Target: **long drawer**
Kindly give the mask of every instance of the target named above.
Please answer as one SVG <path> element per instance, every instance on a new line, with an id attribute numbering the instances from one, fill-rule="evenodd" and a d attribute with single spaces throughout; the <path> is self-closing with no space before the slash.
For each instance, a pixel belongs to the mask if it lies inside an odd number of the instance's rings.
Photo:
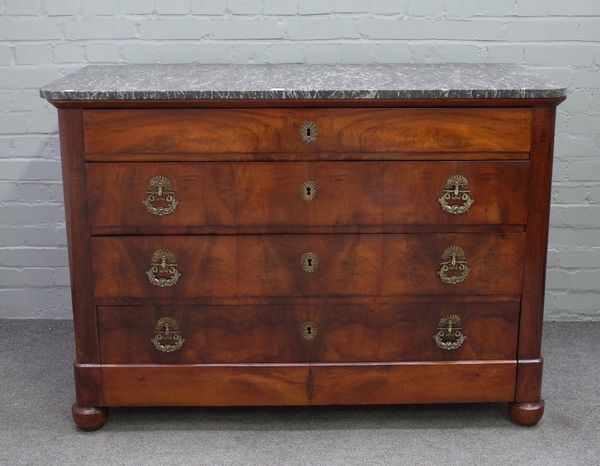
<path id="1" fill-rule="evenodd" d="M 515 360 L 519 304 L 514 302 L 496 303 L 454 303 L 431 302 L 414 304 L 376 305 L 341 304 L 324 306 L 308 305 L 252 306 L 98 306 L 101 361 L 107 364 L 183 364 L 248 363 L 351 362 L 489 360 Z"/>
<path id="2" fill-rule="evenodd" d="M 529 184 L 529 161 L 505 162 L 394 162 L 228 163 L 89 163 L 87 167 L 88 183 L 88 201 L 92 232 L 98 234 L 138 233 L 199 232 L 242 231 L 273 232 L 319 226 L 335 228 L 345 227 L 358 231 L 362 228 L 387 228 L 425 225 L 450 227 L 464 225 L 524 225 L 527 220 L 527 200 Z"/>
<path id="3" fill-rule="evenodd" d="M 463 294 L 520 294 L 525 240 L 525 234 L 444 234 L 299 235 L 149 236 L 92 237 L 92 252 L 95 298 L 180 298 L 294 296 L 452 295 Z"/>
<path id="4" fill-rule="evenodd" d="M 87 154 L 178 154 L 211 153 L 334 152 L 529 152 L 531 145 L 531 110 L 522 108 L 414 108 L 410 109 L 390 108 L 282 109 L 198 109 L 88 110 L 83 112 L 85 148 Z"/>

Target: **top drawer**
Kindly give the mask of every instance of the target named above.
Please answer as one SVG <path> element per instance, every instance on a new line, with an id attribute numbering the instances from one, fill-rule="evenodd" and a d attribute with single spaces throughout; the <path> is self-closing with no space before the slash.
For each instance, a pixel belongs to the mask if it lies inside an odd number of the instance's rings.
<path id="1" fill-rule="evenodd" d="M 85 151 L 89 154 L 147 154 L 316 152 L 529 152 L 531 144 L 531 110 L 518 108 L 501 109 L 491 108 L 384 108 L 284 109 L 198 109 L 90 110 L 84 112 Z"/>

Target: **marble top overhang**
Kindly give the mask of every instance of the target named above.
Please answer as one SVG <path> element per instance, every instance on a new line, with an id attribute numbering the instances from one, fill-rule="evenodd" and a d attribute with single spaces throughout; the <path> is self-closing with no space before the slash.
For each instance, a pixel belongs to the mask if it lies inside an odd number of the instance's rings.
<path id="1" fill-rule="evenodd" d="M 302 64 L 256 65 L 144 64 L 140 65 L 90 65 L 55 81 L 40 89 L 40 95 L 49 100 L 242 100 L 275 99 L 284 100 L 317 99 L 524 99 L 557 98 L 567 96 L 565 87 L 553 82 L 537 72 L 520 66 L 499 64 L 389 64 L 367 65 L 314 65 Z"/>

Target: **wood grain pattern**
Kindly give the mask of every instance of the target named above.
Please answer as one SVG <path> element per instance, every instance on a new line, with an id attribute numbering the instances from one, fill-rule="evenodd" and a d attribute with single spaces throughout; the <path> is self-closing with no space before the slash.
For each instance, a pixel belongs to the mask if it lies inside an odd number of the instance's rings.
<path id="1" fill-rule="evenodd" d="M 431 295 L 484 294 L 511 294 L 520 293 L 525 236 L 518 234 L 503 235 L 483 234 L 439 234 L 435 235 L 308 235 L 212 236 L 168 236 L 94 237 L 92 241 L 95 293 L 97 298 L 124 297 L 146 299 L 158 298 L 284 296 L 347 296 L 424 294 Z M 152 285 L 146 275 L 154 250 L 165 247 L 175 253 L 181 277 L 174 286 L 163 288 Z M 455 243 L 464 248 L 471 271 L 466 280 L 458 285 L 444 285 L 437 275 L 444 250 Z M 300 259 L 307 250 L 318 255 L 319 266 L 315 272 L 307 273 L 301 267 Z"/>
<path id="2" fill-rule="evenodd" d="M 518 307 L 515 303 L 467 304 L 426 303 L 422 304 L 386 306 L 344 305 L 218 306 L 143 306 L 98 307 L 102 364 L 257 363 L 275 362 L 280 363 L 315 362 L 462 360 L 471 359 L 515 359 L 516 349 Z M 450 313 L 459 313 L 467 339 L 460 349 L 450 351 L 438 348 L 433 338 L 441 316 Z M 155 333 L 156 322 L 165 315 L 176 319 L 185 342 L 181 350 L 170 353 L 158 352 L 151 341 Z M 307 320 L 316 325 L 316 337 L 312 340 L 302 339 L 300 326 Z"/>
<path id="3" fill-rule="evenodd" d="M 465 152 L 498 151 L 521 152 L 529 150 L 531 135 L 531 111 L 526 109 L 361 109 L 339 109 L 217 109 L 195 110 L 85 110 L 84 117 L 86 152 L 91 154 L 110 153 L 195 153 L 328 152 L 364 151 L 369 152 Z M 313 121 L 318 126 L 318 139 L 309 145 L 302 141 L 299 131 L 305 121 Z"/>
<path id="4" fill-rule="evenodd" d="M 527 222 L 528 162 L 415 162 L 407 163 L 385 162 L 334 162 L 290 163 L 274 162 L 270 163 L 89 163 L 87 167 L 89 216 L 93 233 L 165 234 L 174 233 L 219 233 L 236 231 L 251 232 L 300 232 L 307 227 L 330 227 L 342 232 L 344 226 L 353 231 L 391 231 L 395 228 L 401 231 L 417 230 L 422 226 L 441 226 L 445 229 L 465 225 L 523 225 Z M 457 173 L 468 178 L 475 202 L 468 213 L 453 215 L 442 211 L 439 202 L 446 180 Z M 174 213 L 166 216 L 151 215 L 143 204 L 149 180 L 156 175 L 167 176 L 173 184 L 178 205 Z M 317 197 L 309 202 L 302 199 L 299 192 L 303 183 L 309 180 L 317 185 Z"/>
<path id="5" fill-rule="evenodd" d="M 177 366 L 159 365 L 101 365 L 103 381 L 103 404 L 109 406 L 262 406 L 303 405 L 307 400 L 307 380 L 309 369 L 308 365 L 181 365 Z"/>
<path id="6" fill-rule="evenodd" d="M 502 402 L 511 400 L 514 395 L 516 365 L 515 361 L 494 361 L 484 362 L 475 361 L 471 362 L 436 362 L 340 365 L 328 364 L 311 364 L 312 404 L 325 405 L 366 404 L 424 403 Z"/>

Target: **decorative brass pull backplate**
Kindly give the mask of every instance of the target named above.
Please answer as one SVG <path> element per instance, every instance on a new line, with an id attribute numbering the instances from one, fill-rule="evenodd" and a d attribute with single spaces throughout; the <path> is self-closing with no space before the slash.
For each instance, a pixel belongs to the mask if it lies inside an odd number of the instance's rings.
<path id="1" fill-rule="evenodd" d="M 459 175 L 454 175 L 447 179 L 444 187 L 443 194 L 438 200 L 443 211 L 451 214 L 458 215 L 468 212 L 475 200 L 470 195 L 469 183 L 466 177 Z M 457 202 L 463 202 L 460 204 Z"/>
<path id="2" fill-rule="evenodd" d="M 308 273 L 311 273 L 316 271 L 318 267 L 319 263 L 318 258 L 316 254 L 312 252 L 305 252 L 301 257 L 300 263 L 303 270 Z"/>
<path id="3" fill-rule="evenodd" d="M 468 277 L 470 270 L 463 249 L 457 246 L 451 246 L 444 251 L 440 264 L 440 268 L 437 273 L 442 283 L 450 285 L 455 285 L 463 282 Z"/>
<path id="4" fill-rule="evenodd" d="M 300 332 L 301 335 L 304 339 L 309 341 L 314 339 L 317 335 L 318 330 L 317 326 L 314 322 L 310 321 L 306 321 L 301 325 Z"/>
<path id="5" fill-rule="evenodd" d="M 173 185 L 170 179 L 164 176 L 155 176 L 150 179 L 147 189 L 147 196 L 144 202 L 144 204 L 148 212 L 157 216 L 164 216 L 172 214 L 175 210 L 179 202 L 175 199 Z"/>
<path id="6" fill-rule="evenodd" d="M 310 180 L 306 180 L 300 187 L 300 196 L 304 201 L 309 202 L 313 201 L 317 196 L 317 186 L 315 182 Z"/>
<path id="7" fill-rule="evenodd" d="M 151 284 L 160 287 L 169 287 L 175 285 L 182 274 L 177 269 L 177 265 L 174 254 L 172 251 L 165 249 L 159 249 L 153 252 L 150 269 L 146 271 L 146 275 L 147 275 Z"/>
<path id="8" fill-rule="evenodd" d="M 151 340 L 157 351 L 164 352 L 174 352 L 181 349 L 185 340 L 181 334 L 177 322 L 172 317 L 163 317 L 158 320 L 155 331 L 155 335 Z"/>
<path id="9" fill-rule="evenodd" d="M 445 350 L 455 350 L 461 347 L 466 338 L 463 332 L 460 316 L 454 314 L 442 316 L 439 322 L 437 331 L 433 337 L 438 347 Z"/>
<path id="10" fill-rule="evenodd" d="M 300 135 L 303 142 L 307 144 L 313 143 L 317 140 L 318 132 L 317 127 L 315 123 L 311 121 L 306 121 L 300 129 Z"/>

